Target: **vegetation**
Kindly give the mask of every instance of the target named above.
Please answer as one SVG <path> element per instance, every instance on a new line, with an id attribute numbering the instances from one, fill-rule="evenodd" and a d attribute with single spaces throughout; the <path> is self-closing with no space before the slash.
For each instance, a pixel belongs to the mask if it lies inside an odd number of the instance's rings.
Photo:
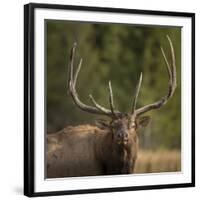
<path id="1" fill-rule="evenodd" d="M 181 155 L 180 151 L 174 150 L 158 150 L 154 151 L 146 150 L 140 150 L 138 156 L 138 158 L 136 164 L 135 173 L 151 173 L 166 172 L 170 172 L 181 171 Z"/>
<path id="2" fill-rule="evenodd" d="M 76 63 L 82 57 L 83 63 L 79 78 L 77 85 L 77 89 L 80 95 L 80 99 L 87 104 L 91 104 L 88 95 L 92 94 L 98 102 L 108 108 L 108 81 L 111 80 L 112 84 L 116 108 L 123 112 L 130 112 L 131 102 L 140 73 L 143 72 L 143 81 L 138 100 L 138 107 L 154 102 L 166 94 L 168 81 L 167 73 L 163 57 L 161 53 L 160 46 L 162 45 L 167 55 L 169 51 L 169 46 L 167 42 L 166 35 L 170 36 L 173 42 L 175 50 L 177 69 L 177 88 L 173 97 L 165 106 L 158 110 L 148 113 L 152 118 L 151 124 L 145 129 L 141 131 L 140 138 L 140 143 L 143 148 L 160 149 L 180 149 L 181 145 L 181 98 L 180 72 L 181 28 L 178 27 L 140 26 L 112 24 L 104 24 L 84 23 L 61 21 L 56 21 L 46 20 L 46 67 L 47 75 L 46 79 L 47 103 L 47 131 L 54 132 L 68 125 L 74 125 L 86 123 L 94 123 L 96 118 L 100 117 L 81 111 L 76 107 L 67 91 L 67 82 L 68 78 L 67 74 L 70 49 L 75 41 L 78 43 Z"/>

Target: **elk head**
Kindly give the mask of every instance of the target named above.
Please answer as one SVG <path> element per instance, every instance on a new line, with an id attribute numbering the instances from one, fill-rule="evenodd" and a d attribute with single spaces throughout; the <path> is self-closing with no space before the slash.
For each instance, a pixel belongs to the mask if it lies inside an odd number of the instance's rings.
<path id="1" fill-rule="evenodd" d="M 136 108 L 136 104 L 142 81 L 142 73 L 141 73 L 135 92 L 134 99 L 133 97 L 131 112 L 129 113 L 122 113 L 115 109 L 113 98 L 113 94 L 110 80 L 109 82 L 109 98 L 110 110 L 98 104 L 95 100 L 92 95 L 89 95 L 91 102 L 94 106 L 87 105 L 82 102 L 79 98 L 76 90 L 76 86 L 77 78 L 82 64 L 82 60 L 81 58 L 75 74 L 73 69 L 76 45 L 75 43 L 72 49 L 70 57 L 69 74 L 69 82 L 68 84 L 69 90 L 75 104 L 82 110 L 91 113 L 101 115 L 106 115 L 112 119 L 109 121 L 100 121 L 99 124 L 103 129 L 109 129 L 112 134 L 113 142 L 117 145 L 125 147 L 123 148 L 131 147 L 128 149 L 132 149 L 136 151 L 137 147 L 138 139 L 138 135 L 137 133 L 139 128 L 147 125 L 150 120 L 150 116 L 140 116 L 145 113 L 152 110 L 158 109 L 165 105 L 169 99 L 173 96 L 176 86 L 176 71 L 174 50 L 172 42 L 169 36 L 167 36 L 168 41 L 170 46 L 172 62 L 168 62 L 167 58 L 164 51 L 161 46 L 161 51 L 166 65 L 169 78 L 169 82 L 168 91 L 166 95 L 159 100 L 153 103 L 144 106 L 140 108 Z"/>

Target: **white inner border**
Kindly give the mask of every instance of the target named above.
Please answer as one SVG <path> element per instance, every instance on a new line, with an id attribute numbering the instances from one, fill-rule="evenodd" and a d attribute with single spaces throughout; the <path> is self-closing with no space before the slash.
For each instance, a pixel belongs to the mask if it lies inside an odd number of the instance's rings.
<path id="1" fill-rule="evenodd" d="M 124 187 L 133 186 L 156 185 L 186 183 L 191 183 L 191 68 L 192 70 L 191 61 L 191 18 L 187 17 L 158 16 L 138 14 L 127 14 L 102 12 L 82 11 L 61 10 L 47 9 L 37 9 L 35 11 L 35 88 L 35 159 L 35 192 L 62 191 L 70 190 L 89 189 L 101 188 Z M 182 156 L 182 166 L 181 164 L 182 171 L 178 173 L 166 173 L 144 174 L 123 175 L 115 176 L 107 176 L 85 177 L 71 178 L 45 179 L 44 168 L 44 161 L 45 157 L 44 146 L 45 143 L 44 138 L 44 109 L 44 96 L 45 92 L 44 83 L 45 70 L 44 62 L 45 64 L 44 52 L 45 48 L 44 37 L 44 23 L 45 19 L 64 20 L 79 21 L 124 23 L 146 25 L 182 26 L 182 35 L 181 64 L 182 62 L 181 71 L 181 90 L 182 94 L 181 101 L 182 101 L 181 116 Z"/>

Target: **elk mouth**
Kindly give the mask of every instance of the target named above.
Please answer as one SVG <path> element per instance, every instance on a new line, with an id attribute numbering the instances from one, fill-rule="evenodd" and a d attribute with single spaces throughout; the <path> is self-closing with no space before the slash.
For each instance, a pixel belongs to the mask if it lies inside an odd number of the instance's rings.
<path id="1" fill-rule="evenodd" d="M 117 144 L 122 145 L 127 145 L 128 143 L 128 139 L 121 139 L 117 141 Z"/>

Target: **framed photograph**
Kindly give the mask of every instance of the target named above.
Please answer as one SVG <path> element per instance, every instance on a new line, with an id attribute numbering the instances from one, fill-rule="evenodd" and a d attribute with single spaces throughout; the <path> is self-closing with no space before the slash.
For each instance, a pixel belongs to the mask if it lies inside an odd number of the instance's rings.
<path id="1" fill-rule="evenodd" d="M 24 194 L 31 197 L 36 196 L 57 195 L 137 190 L 184 187 L 191 187 L 195 185 L 195 112 L 194 91 L 195 75 L 195 17 L 194 13 L 154 11 L 111 8 L 45 4 L 26 4 L 24 8 Z"/>

